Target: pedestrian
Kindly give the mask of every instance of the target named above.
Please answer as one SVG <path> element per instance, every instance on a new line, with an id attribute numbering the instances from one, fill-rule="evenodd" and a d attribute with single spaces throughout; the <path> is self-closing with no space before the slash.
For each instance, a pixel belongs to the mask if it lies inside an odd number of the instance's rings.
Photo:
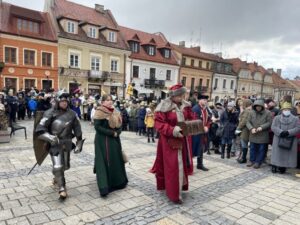
<path id="1" fill-rule="evenodd" d="M 287 168 L 297 168 L 297 161 L 298 141 L 296 136 L 300 133 L 300 122 L 298 117 L 291 114 L 292 106 L 289 102 L 283 102 L 281 109 L 282 114 L 275 117 L 271 128 L 274 133 L 271 158 L 272 172 L 275 173 L 278 171 L 281 173 L 285 173 Z"/>
<path id="2" fill-rule="evenodd" d="M 192 138 L 192 146 L 193 156 L 197 156 L 197 169 L 203 170 L 204 171 L 208 171 L 208 169 L 204 166 L 203 159 L 203 155 L 208 149 L 209 148 L 208 144 L 208 133 L 211 125 L 211 121 L 212 115 L 210 111 L 207 107 L 208 96 L 206 95 L 198 94 L 198 104 L 195 105 L 192 109 L 192 110 L 195 114 L 196 118 L 202 120 L 204 128 L 205 133 L 203 134 L 193 135 Z"/>
<path id="3" fill-rule="evenodd" d="M 17 114 L 18 116 L 18 120 L 22 120 L 20 119 L 24 120 L 25 119 L 26 109 L 26 102 L 22 93 L 19 93 L 18 96 L 18 110 Z"/>
<path id="4" fill-rule="evenodd" d="M 272 116 L 270 111 L 265 110 L 264 101 L 263 99 L 259 99 L 254 102 L 253 106 L 253 110 L 251 111 L 249 119 L 246 125 L 250 132 L 249 138 L 250 144 L 250 161 L 247 165 L 248 167 L 252 167 L 256 169 L 260 168 L 261 165 L 264 159 L 265 154 L 266 146 L 269 142 L 269 130 L 271 126 L 272 122 Z"/>
<path id="5" fill-rule="evenodd" d="M 182 84 L 178 84 L 171 87 L 169 91 L 169 97 L 161 102 L 157 107 L 155 111 L 155 127 L 160 134 L 157 149 L 156 159 L 151 170 L 156 176 L 157 190 L 166 190 L 166 194 L 171 201 L 177 204 L 182 204 L 182 190 L 188 190 L 188 175 L 192 173 L 193 168 L 191 152 L 189 151 L 190 147 L 190 138 L 182 136 L 181 129 L 177 124 L 179 122 L 183 122 L 189 120 L 193 120 L 194 116 L 192 112 L 191 104 L 183 99 L 187 89 Z"/>
<path id="6" fill-rule="evenodd" d="M 127 131 L 128 129 L 129 116 L 127 111 L 123 104 L 121 104 L 120 107 L 120 111 L 122 118 L 122 131 Z"/>
<path id="7" fill-rule="evenodd" d="M 145 105 L 146 107 L 144 100 L 142 103 L 141 101 L 140 107 L 138 111 L 137 117 L 138 119 L 138 132 L 139 136 L 147 134 L 146 133 L 146 129 L 145 122 L 146 110 Z"/>
<path id="8" fill-rule="evenodd" d="M 9 116 L 9 126 L 11 126 L 13 125 L 11 124 L 16 122 L 16 115 L 18 108 L 18 100 L 16 96 L 14 96 L 14 92 L 13 89 L 10 89 L 8 92 L 7 100 Z"/>
<path id="9" fill-rule="evenodd" d="M 29 92 L 28 91 L 25 98 L 26 108 L 26 113 L 28 118 L 31 119 L 32 113 L 32 112 L 29 107 L 29 102 L 31 99 L 31 93 Z"/>
<path id="10" fill-rule="evenodd" d="M 74 97 L 71 102 L 72 102 L 72 109 L 77 115 L 80 120 L 81 118 L 81 108 L 80 110 L 81 104 L 81 98 L 80 100 L 79 95 L 77 92 Z"/>
<path id="11" fill-rule="evenodd" d="M 223 128 L 224 126 L 223 135 L 221 139 L 221 158 L 224 159 L 225 155 L 225 149 L 227 146 L 226 153 L 226 158 L 230 159 L 231 150 L 233 142 L 235 138 L 235 132 L 238 122 L 238 114 L 235 110 L 234 108 L 235 106 L 234 102 L 229 102 L 227 105 L 226 109 L 222 114 L 220 119 L 220 123 Z"/>
<path id="12" fill-rule="evenodd" d="M 248 162 L 247 161 L 247 157 L 248 149 L 249 137 L 250 133 L 249 130 L 246 125 L 249 119 L 252 108 L 252 101 L 249 99 L 243 99 L 242 111 L 239 116 L 239 121 L 237 129 L 238 133 L 240 133 L 240 138 L 242 150 L 242 154 L 241 155 L 237 160 L 240 164 Z"/>
<path id="13" fill-rule="evenodd" d="M 96 177 L 99 191 L 101 196 L 104 197 L 114 190 L 121 189 L 125 188 L 128 182 L 126 173 L 124 160 L 122 156 L 122 148 L 120 139 L 120 135 L 122 130 L 122 118 L 119 112 L 113 108 L 113 103 L 111 95 L 103 95 L 101 101 L 101 105 L 96 109 L 94 117 L 94 126 L 96 131 L 95 140 L 95 156 L 94 173 L 96 173 Z"/>
<path id="14" fill-rule="evenodd" d="M 148 143 L 150 143 L 150 136 L 151 136 L 153 144 L 154 142 L 155 144 L 154 135 L 154 112 L 149 108 L 146 109 L 145 123 L 147 131 Z"/>

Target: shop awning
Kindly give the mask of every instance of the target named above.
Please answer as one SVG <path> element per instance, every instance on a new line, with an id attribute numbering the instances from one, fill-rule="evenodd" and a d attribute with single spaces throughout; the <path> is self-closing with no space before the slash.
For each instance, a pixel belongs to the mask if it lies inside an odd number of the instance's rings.
<path id="1" fill-rule="evenodd" d="M 147 88 L 141 87 L 134 87 L 135 90 L 138 91 L 139 94 L 149 94 L 153 93 L 153 90 Z"/>

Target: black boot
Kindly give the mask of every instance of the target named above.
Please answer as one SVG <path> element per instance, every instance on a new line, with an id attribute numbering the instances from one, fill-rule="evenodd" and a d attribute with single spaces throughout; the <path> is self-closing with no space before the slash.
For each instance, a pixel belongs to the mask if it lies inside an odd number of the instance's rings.
<path id="1" fill-rule="evenodd" d="M 286 167 L 278 167 L 279 171 L 280 174 L 284 174 L 286 171 Z"/>
<path id="2" fill-rule="evenodd" d="M 221 152 L 219 150 L 219 146 L 215 147 L 214 153 L 217 154 L 221 154 Z"/>
<path id="3" fill-rule="evenodd" d="M 226 155 L 227 159 L 230 159 L 231 147 L 233 146 L 229 144 L 227 146 L 227 157 Z"/>
<path id="4" fill-rule="evenodd" d="M 155 143 L 155 139 L 153 138 L 152 137 L 152 142 Z"/>
<path id="5" fill-rule="evenodd" d="M 237 160 L 238 162 L 238 163 L 242 164 L 247 162 L 247 156 L 248 148 L 243 148 L 242 151 L 242 157 Z"/>
<path id="6" fill-rule="evenodd" d="M 150 138 L 148 138 L 148 143 L 150 143 Z"/>
<path id="7" fill-rule="evenodd" d="M 197 169 L 203 170 L 204 171 L 208 171 L 208 170 L 205 166 L 204 168 L 203 161 L 203 155 L 199 157 L 197 157 Z"/>
<path id="8" fill-rule="evenodd" d="M 271 169 L 272 173 L 277 173 L 277 166 L 272 165 L 272 171 Z"/>
<path id="9" fill-rule="evenodd" d="M 225 151 L 225 145 L 221 145 L 221 158 L 224 159 Z"/>
<path id="10" fill-rule="evenodd" d="M 210 150 L 211 149 L 208 149 L 207 154 L 207 155 L 211 155 Z"/>

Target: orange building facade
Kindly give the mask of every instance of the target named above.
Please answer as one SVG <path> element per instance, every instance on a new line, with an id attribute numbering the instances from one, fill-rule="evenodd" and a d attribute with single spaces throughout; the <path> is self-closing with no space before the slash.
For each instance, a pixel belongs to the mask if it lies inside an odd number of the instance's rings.
<path id="1" fill-rule="evenodd" d="M 25 90 L 29 90 L 33 87 L 39 90 L 47 91 L 50 89 L 58 89 L 58 59 L 58 43 L 49 17 L 47 13 L 30 10 L 5 3 L 2 3 L 0 11 L 2 19 L 0 29 L 0 63 L 2 72 L 0 74 L 0 89 L 8 89 L 12 88 L 14 91 Z M 6 19 L 2 18 L 6 15 Z"/>

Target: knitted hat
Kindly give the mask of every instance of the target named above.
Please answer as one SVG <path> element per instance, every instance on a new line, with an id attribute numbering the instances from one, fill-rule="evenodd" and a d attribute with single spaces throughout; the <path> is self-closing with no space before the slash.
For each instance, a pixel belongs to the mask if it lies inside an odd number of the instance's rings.
<path id="1" fill-rule="evenodd" d="M 292 109 L 292 104 L 288 102 L 284 102 L 282 105 L 281 110 L 288 109 Z"/>
<path id="2" fill-rule="evenodd" d="M 235 103 L 233 102 L 229 102 L 227 105 L 227 107 L 233 107 L 231 108 L 235 107 Z"/>
<path id="3" fill-rule="evenodd" d="M 252 105 L 253 104 L 251 100 L 249 99 L 243 99 L 243 108 L 246 108 Z"/>
<path id="4" fill-rule="evenodd" d="M 169 92 L 169 96 L 172 97 L 182 95 L 186 93 L 187 91 L 188 90 L 184 87 L 183 86 L 182 84 L 175 84 L 177 85 L 172 85 L 174 86 L 170 87 Z"/>

